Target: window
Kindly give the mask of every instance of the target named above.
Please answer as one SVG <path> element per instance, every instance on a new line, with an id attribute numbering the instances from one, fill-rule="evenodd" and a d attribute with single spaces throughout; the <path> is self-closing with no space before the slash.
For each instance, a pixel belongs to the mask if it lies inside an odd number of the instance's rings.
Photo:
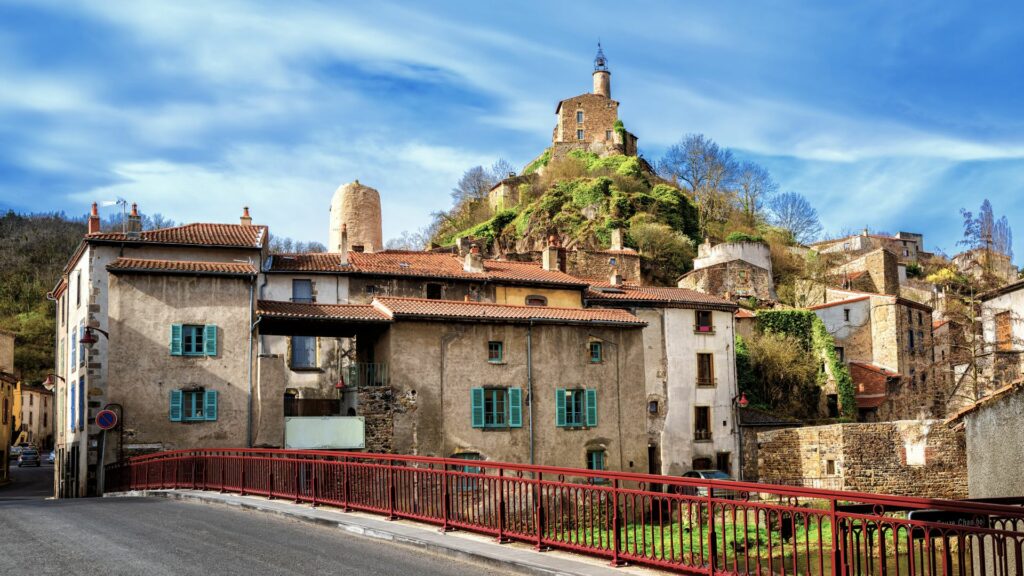
<path id="1" fill-rule="evenodd" d="M 840 362 L 845 362 L 845 351 L 844 347 L 839 346 L 835 346 L 834 349 L 838 358 Z"/>
<path id="2" fill-rule="evenodd" d="M 583 140 L 584 138 L 584 130 L 577 130 L 577 140 Z"/>
<path id="3" fill-rule="evenodd" d="M 850 309 L 846 308 L 843 310 L 844 314 L 844 321 L 849 322 L 851 318 L 851 316 Z"/>
<path id="4" fill-rule="evenodd" d="M 456 484 L 457 490 L 475 490 L 477 486 L 477 479 L 462 477 Z M 452 455 L 452 458 L 471 461 L 480 461 L 484 460 L 481 454 L 474 452 L 457 453 Z M 478 474 L 482 473 L 482 467 L 476 466 L 462 466 L 460 471 L 459 466 L 454 469 L 467 474 Z"/>
<path id="5" fill-rule="evenodd" d="M 308 279 L 292 279 L 292 302 L 310 303 L 314 302 L 312 285 L 312 281 Z"/>
<path id="6" fill-rule="evenodd" d="M 590 363 L 601 363 L 603 360 L 603 347 L 602 342 L 589 342 L 589 353 Z"/>
<path id="7" fill-rule="evenodd" d="M 716 455 L 716 469 L 727 474 L 731 475 L 731 452 L 718 452 Z"/>
<path id="8" fill-rule="evenodd" d="M 698 441 L 707 441 L 711 440 L 711 429 L 710 408 L 706 406 L 696 406 L 694 409 L 694 439 Z"/>
<path id="9" fill-rule="evenodd" d="M 291 343 L 290 366 L 292 370 L 301 369 L 314 369 L 318 367 L 317 358 L 317 338 L 313 336 L 291 336 Z"/>
<path id="10" fill-rule="evenodd" d="M 351 247 L 351 251 L 354 252 L 358 253 L 362 253 L 366 250 L 365 249 L 363 245 L 354 245 Z"/>
<path id="11" fill-rule="evenodd" d="M 835 418 L 839 417 L 839 409 L 838 394 L 828 394 L 826 397 L 827 413 L 829 418 Z"/>
<path id="12" fill-rule="evenodd" d="M 561 427 L 569 427 L 596 426 L 598 413 L 597 404 L 597 389 L 556 389 L 556 426 Z"/>
<path id="13" fill-rule="evenodd" d="M 3 398 L 2 411 L 0 414 L 0 424 L 7 425 L 8 421 L 8 402 L 7 398 Z"/>
<path id="14" fill-rule="evenodd" d="M 503 342 L 499 341 L 490 341 L 488 344 L 488 362 L 492 363 L 499 364 L 504 362 L 503 355 Z"/>
<path id="15" fill-rule="evenodd" d="M 34 413 L 33 412 L 29 412 L 28 415 L 28 422 L 29 426 L 32 426 L 33 424 L 33 417 Z"/>
<path id="16" fill-rule="evenodd" d="M 1013 340 L 1012 311 L 1008 310 L 995 314 L 995 327 L 996 349 L 1000 351 L 1013 351 Z"/>
<path id="17" fill-rule="evenodd" d="M 170 395 L 169 417 L 170 421 L 179 422 L 212 421 L 217 420 L 218 406 L 218 392 L 214 390 L 205 390 L 201 387 L 191 389 L 183 389 L 171 390 Z"/>
<path id="18" fill-rule="evenodd" d="M 28 397 L 29 399 L 29 406 L 33 406 L 34 404 L 34 396 L 29 395 Z"/>
<path id="19" fill-rule="evenodd" d="M 713 319 L 712 312 L 707 310 L 699 310 L 695 312 L 696 317 L 695 332 L 703 332 L 710 333 L 714 332 Z"/>
<path id="20" fill-rule="evenodd" d="M 911 328 L 908 332 L 908 345 L 907 347 L 910 352 L 913 353 L 915 347 L 914 344 L 914 332 Z"/>
<path id="21" fill-rule="evenodd" d="M 81 273 L 80 271 L 76 273 L 75 277 L 76 293 L 76 308 L 81 306 Z"/>
<path id="22" fill-rule="evenodd" d="M 471 424 L 473 428 L 522 428 L 522 393 L 520 388 L 472 388 L 471 393 Z"/>
<path id="23" fill-rule="evenodd" d="M 48 427 L 48 413 L 44 411 L 43 416 L 43 421 L 42 425 L 44 429 Z"/>
<path id="24" fill-rule="evenodd" d="M 210 356 L 217 356 L 217 327 L 213 325 L 196 325 L 174 324 L 171 326 L 170 345 L 170 354 L 176 356 L 199 356 L 203 355 Z"/>
<path id="25" fill-rule="evenodd" d="M 917 322 L 918 326 L 921 326 L 922 324 L 922 312 L 918 311 L 917 316 Z"/>
<path id="26" fill-rule="evenodd" d="M 659 402 L 656 400 L 652 400 L 648 402 L 648 410 L 649 414 L 657 415 L 659 411 Z"/>
<path id="27" fill-rule="evenodd" d="M 587 470 L 596 470 L 601 471 L 606 470 L 605 463 L 605 450 L 589 450 L 587 453 Z"/>
<path id="28" fill-rule="evenodd" d="M 584 119 L 584 112 L 582 111 L 577 111 L 576 114 L 576 119 L 577 123 L 583 123 Z"/>
<path id="29" fill-rule="evenodd" d="M 79 430 L 84 430 L 84 416 L 86 404 L 85 383 L 85 376 L 81 376 L 78 383 L 77 406 L 76 404 L 77 412 L 77 417 L 75 421 L 75 427 Z"/>
<path id="30" fill-rule="evenodd" d="M 85 335 L 85 323 L 83 319 L 79 327 L 78 334 L 76 339 L 78 348 L 78 363 L 80 367 L 84 366 L 85 362 L 85 345 L 81 341 Z"/>
<path id="31" fill-rule="evenodd" d="M 919 351 L 922 356 L 925 352 L 925 342 L 924 338 L 923 331 L 919 330 L 917 332 L 917 342 L 920 349 Z"/>
<path id="32" fill-rule="evenodd" d="M 374 285 L 365 285 L 365 293 L 368 295 L 375 295 L 382 292 L 381 291 L 378 286 Z"/>
<path id="33" fill-rule="evenodd" d="M 612 140 L 612 131 L 610 130 L 606 130 L 605 137 L 606 140 Z"/>
<path id="34" fill-rule="evenodd" d="M 76 426 L 77 404 L 77 397 L 76 388 L 72 385 L 70 388 L 70 400 L 69 404 L 70 408 L 69 429 L 74 430 Z"/>
<path id="35" fill-rule="evenodd" d="M 709 353 L 697 353 L 697 386 L 711 387 L 715 386 L 713 354 Z"/>
<path id="36" fill-rule="evenodd" d="M 443 285 L 436 283 L 428 283 L 426 286 L 426 298 L 433 300 L 438 300 L 442 299 L 443 289 Z"/>
<path id="37" fill-rule="evenodd" d="M 547 306 L 547 298 L 543 296 L 539 295 L 528 295 L 525 300 L 525 304 L 528 306 Z"/>
<path id="38" fill-rule="evenodd" d="M 835 460 L 830 459 L 826 461 L 826 475 L 831 476 L 836 475 Z"/>

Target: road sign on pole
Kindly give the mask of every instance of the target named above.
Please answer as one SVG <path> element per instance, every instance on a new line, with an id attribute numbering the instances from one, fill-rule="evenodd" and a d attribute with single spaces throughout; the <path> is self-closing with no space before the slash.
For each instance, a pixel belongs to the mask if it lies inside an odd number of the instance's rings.
<path id="1" fill-rule="evenodd" d="M 105 409 L 98 412 L 95 418 L 96 425 L 102 430 L 108 430 L 113 428 L 117 425 L 118 419 L 117 415 L 113 410 Z"/>

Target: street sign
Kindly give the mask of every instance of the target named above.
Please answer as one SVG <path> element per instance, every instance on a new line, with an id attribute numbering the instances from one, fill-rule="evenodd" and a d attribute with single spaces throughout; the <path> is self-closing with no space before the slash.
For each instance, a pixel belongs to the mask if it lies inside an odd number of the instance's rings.
<path id="1" fill-rule="evenodd" d="M 950 525 L 951 527 L 982 528 L 988 528 L 990 523 L 987 515 L 934 510 L 915 510 L 908 513 L 907 518 L 912 520 Z M 925 528 L 915 526 L 912 530 L 912 537 L 916 539 L 925 537 Z M 928 530 L 928 536 L 933 537 L 941 537 L 943 531 L 936 527 Z"/>
<path id="2" fill-rule="evenodd" d="M 105 409 L 97 413 L 95 420 L 97 426 L 103 430 L 108 430 L 114 428 L 117 424 L 118 420 L 117 415 L 113 410 Z"/>

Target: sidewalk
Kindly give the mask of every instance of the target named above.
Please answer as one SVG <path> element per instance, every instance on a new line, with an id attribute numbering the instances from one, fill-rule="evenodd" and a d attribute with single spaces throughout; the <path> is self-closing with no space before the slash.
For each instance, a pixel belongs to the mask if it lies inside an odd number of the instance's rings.
<path id="1" fill-rule="evenodd" d="M 216 505 L 223 505 L 284 516 L 293 520 L 335 527 L 357 536 L 378 539 L 427 550 L 436 554 L 457 557 L 461 559 L 515 572 L 528 574 L 568 576 L 655 576 L 666 572 L 630 566 L 615 568 L 609 566 L 607 560 L 558 551 L 536 552 L 531 545 L 521 543 L 497 544 L 492 537 L 463 531 L 441 532 L 434 526 L 404 520 L 386 521 L 379 516 L 355 512 L 342 512 L 332 508 L 311 506 L 259 497 L 186 490 L 151 490 L 111 494 L 104 497 L 160 497 Z"/>

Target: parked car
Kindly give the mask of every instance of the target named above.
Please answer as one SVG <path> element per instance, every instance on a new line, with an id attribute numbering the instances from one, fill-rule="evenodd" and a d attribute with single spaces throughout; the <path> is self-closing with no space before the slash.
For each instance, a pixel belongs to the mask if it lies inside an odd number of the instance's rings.
<path id="1" fill-rule="evenodd" d="M 16 446 L 11 446 L 9 454 L 9 459 L 14 460 L 18 459 L 23 449 L 21 446 L 15 445 Z"/>
<path id="2" fill-rule="evenodd" d="M 683 474 L 682 478 L 688 478 L 708 480 L 733 480 L 728 474 L 719 470 L 692 470 Z M 674 486 L 674 492 L 687 495 L 705 497 L 707 496 L 707 488 L 698 486 Z M 736 498 L 737 494 L 735 490 L 723 489 L 716 489 L 713 494 L 715 498 L 732 499 Z"/>
<path id="3" fill-rule="evenodd" d="M 46 463 L 50 464 L 54 464 L 55 460 L 55 451 L 51 450 L 48 454 L 46 458 Z"/>
<path id="4" fill-rule="evenodd" d="M 39 451 L 34 448 L 26 448 L 22 450 L 18 460 L 18 467 L 30 465 L 39 466 L 41 465 L 41 459 Z"/>

